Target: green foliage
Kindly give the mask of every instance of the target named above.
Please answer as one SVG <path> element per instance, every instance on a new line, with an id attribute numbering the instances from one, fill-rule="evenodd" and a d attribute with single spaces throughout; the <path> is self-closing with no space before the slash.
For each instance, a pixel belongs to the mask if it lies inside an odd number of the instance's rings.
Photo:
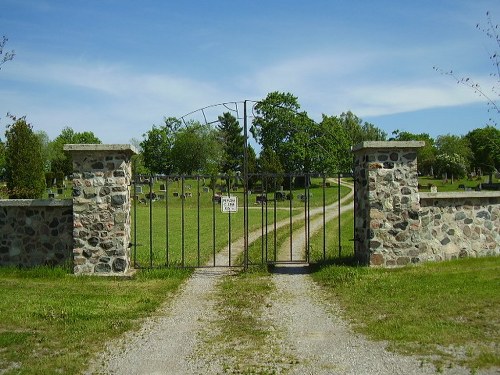
<path id="1" fill-rule="evenodd" d="M 387 134 L 383 131 L 372 124 L 367 122 L 363 122 L 361 118 L 357 117 L 355 114 L 350 111 L 346 112 L 347 113 L 343 113 L 338 117 L 345 132 L 348 136 L 350 141 L 350 146 L 353 146 L 364 141 L 383 141 L 387 139 Z"/>
<path id="2" fill-rule="evenodd" d="M 6 152 L 5 148 L 5 144 L 0 140 L 0 181 L 2 181 L 4 179 L 6 170 L 6 163 L 5 152 Z"/>
<path id="3" fill-rule="evenodd" d="M 174 143 L 171 152 L 171 159 L 175 172 L 190 175 L 195 173 L 217 174 L 220 163 L 222 152 L 222 146 L 217 139 L 217 132 L 208 125 L 203 125 L 197 122 L 191 122 L 176 132 L 174 138 Z"/>
<path id="4" fill-rule="evenodd" d="M 435 161 L 435 172 L 439 175 L 447 175 L 449 179 L 453 176 L 455 178 L 462 178 L 466 175 L 467 171 L 467 164 L 464 158 L 460 155 L 454 153 L 452 154 L 437 154 Z"/>
<path id="5" fill-rule="evenodd" d="M 153 125 L 152 129 L 143 134 L 143 140 L 140 144 L 142 151 L 142 157 L 145 168 L 149 170 L 150 173 L 157 174 L 169 174 L 173 173 L 174 167 L 171 159 L 171 154 L 176 132 L 181 126 L 181 120 L 172 117 L 164 118 L 165 125 L 160 127 Z"/>
<path id="6" fill-rule="evenodd" d="M 41 198 L 45 189 L 44 162 L 42 158 L 42 154 L 40 140 L 33 131 L 31 125 L 25 121 L 25 117 L 17 118 L 13 116 L 10 118 L 15 122 L 7 127 L 6 136 L 6 164 L 7 186 L 9 198 L 14 199 L 18 199 Z"/>
<path id="7" fill-rule="evenodd" d="M 55 173 L 63 173 L 64 177 L 70 175 L 73 171 L 72 159 L 69 153 L 63 150 L 64 144 L 99 144 L 102 142 L 93 133 L 88 131 L 79 133 L 74 131 L 71 127 L 65 127 L 61 132 L 59 136 L 57 137 L 49 144 L 51 161 L 50 162 L 50 170 Z"/>
<path id="8" fill-rule="evenodd" d="M 230 171 L 236 171 L 243 172 L 244 146 L 244 141 L 243 130 L 236 118 L 227 112 L 222 115 L 224 116 L 219 116 L 219 124 L 217 128 L 219 133 L 219 141 L 223 150 L 221 165 L 221 173 L 227 173 Z"/>
<path id="9" fill-rule="evenodd" d="M 424 141 L 425 145 L 417 150 L 418 170 L 423 175 L 429 175 L 433 174 L 433 170 L 436 156 L 436 150 L 434 144 L 434 139 L 430 137 L 430 135 L 426 133 L 414 134 L 409 132 L 396 130 L 392 132 L 393 136 L 390 140 L 401 141 Z"/>
<path id="10" fill-rule="evenodd" d="M 311 157 L 309 154 L 312 150 L 309 146 L 311 141 L 310 137 L 314 124 L 304 111 L 299 113 L 300 106 L 296 97 L 289 93 L 270 92 L 265 99 L 256 104 L 255 109 L 256 116 L 254 117 L 251 128 L 252 134 L 262 146 L 263 149 L 269 149 L 274 151 L 279 158 L 281 164 L 286 172 L 309 171 L 311 167 L 310 163 Z"/>
<path id="11" fill-rule="evenodd" d="M 473 155 L 472 160 L 472 166 L 476 169 L 480 169 L 484 172 L 490 174 L 490 183 L 492 178 L 492 174 L 496 171 L 500 170 L 500 130 L 492 126 L 485 126 L 487 127 L 475 129 L 467 134 L 466 137 L 470 144 L 471 150 Z"/>
<path id="12" fill-rule="evenodd" d="M 343 125 L 340 118 L 335 116 L 329 116 L 323 115 L 322 120 L 317 129 L 317 135 L 314 147 L 318 147 L 319 149 L 314 162 L 316 171 L 327 173 L 346 172 L 351 170 L 353 157 L 350 151 L 352 141 L 347 130 Z"/>
<path id="13" fill-rule="evenodd" d="M 436 149 L 435 172 L 439 175 L 446 173 L 450 176 L 459 177 L 465 176 L 470 169 L 470 161 L 472 158 L 472 152 L 470 148 L 468 139 L 464 137 L 448 134 L 444 135 L 438 136 L 435 143 Z"/>

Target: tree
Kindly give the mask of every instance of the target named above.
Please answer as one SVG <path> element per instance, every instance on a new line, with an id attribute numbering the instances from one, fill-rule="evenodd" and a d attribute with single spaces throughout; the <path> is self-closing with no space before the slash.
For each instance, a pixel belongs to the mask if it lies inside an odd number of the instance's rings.
<path id="1" fill-rule="evenodd" d="M 418 170 L 423 175 L 433 175 L 434 163 L 435 165 L 436 150 L 434 146 L 434 139 L 430 137 L 430 135 L 426 133 L 414 134 L 409 132 L 396 130 L 392 132 L 393 136 L 390 140 L 401 141 L 424 141 L 425 145 L 417 150 Z"/>
<path id="2" fill-rule="evenodd" d="M 70 175 L 73 171 L 72 159 L 70 153 L 63 150 L 64 144 L 99 144 L 101 143 L 100 139 L 95 136 L 93 132 L 86 131 L 80 133 L 76 132 L 70 127 L 65 127 L 61 132 L 59 136 L 54 139 L 49 145 L 49 156 L 51 157 L 50 164 L 50 170 L 54 173 L 61 173 L 65 176 Z"/>
<path id="3" fill-rule="evenodd" d="M 486 27 L 478 23 L 475 27 L 484 33 L 487 37 L 493 41 L 492 49 L 489 52 L 489 59 L 493 67 L 492 73 L 489 75 L 494 79 L 490 89 L 485 88 L 480 85 L 476 79 L 468 76 L 460 76 L 452 70 L 448 71 L 445 71 L 435 65 L 434 70 L 444 75 L 448 75 L 457 81 L 458 84 L 461 84 L 470 88 L 476 93 L 487 101 L 488 111 L 491 116 L 489 120 L 494 124 L 496 124 L 500 115 L 500 105 L 499 101 L 500 95 L 500 26 L 492 21 L 490 12 L 486 12 Z"/>
<path id="4" fill-rule="evenodd" d="M 49 172 L 51 169 L 51 163 L 53 158 L 52 154 L 52 149 L 50 145 L 50 140 L 48 134 L 44 131 L 37 131 L 35 134 L 39 139 L 41 147 L 42 160 L 44 161 L 44 172 Z"/>
<path id="5" fill-rule="evenodd" d="M 470 168 L 470 161 L 472 157 L 472 153 L 467 138 L 448 134 L 446 135 L 437 136 L 435 144 L 436 148 L 436 159 L 435 163 L 436 167 L 436 172 L 439 174 L 445 174 L 458 178 L 464 177 Z"/>
<path id="6" fill-rule="evenodd" d="M 140 144 L 142 152 L 144 166 L 148 169 L 150 173 L 157 174 L 172 174 L 174 169 L 171 157 L 171 153 L 174 142 L 176 132 L 181 126 L 182 122 L 178 119 L 173 117 L 164 118 L 165 125 L 160 127 L 153 125 L 152 129 L 143 135 L 144 139 Z"/>
<path id="7" fill-rule="evenodd" d="M 173 146 L 171 152 L 171 161 L 174 169 L 177 173 L 184 174 L 202 173 L 215 174 L 217 173 L 222 154 L 222 149 L 217 137 L 217 132 L 208 125 L 203 125 L 198 122 L 191 122 L 176 132 Z"/>
<path id="8" fill-rule="evenodd" d="M 299 112 L 300 106 L 296 97 L 289 93 L 271 92 L 266 98 L 255 105 L 254 109 L 256 115 L 252 121 L 251 132 L 256 140 L 261 144 L 263 150 L 269 149 L 275 152 L 286 172 L 302 171 L 305 172 L 310 172 L 310 151 L 309 146 L 311 142 L 310 136 L 312 133 L 311 129 L 315 123 L 309 118 L 305 112 Z"/>
<path id="9" fill-rule="evenodd" d="M 5 145 L 0 139 L 0 181 L 2 181 L 5 177 L 6 166 L 5 151 Z"/>
<path id="10" fill-rule="evenodd" d="M 10 199 L 41 198 L 45 189 L 45 182 L 43 166 L 44 164 L 42 157 L 40 140 L 33 131 L 31 125 L 27 123 L 25 117 L 18 118 L 10 116 L 14 123 L 7 126 L 6 137 L 6 164 L 7 186 Z"/>
<path id="11" fill-rule="evenodd" d="M 221 143 L 223 152 L 221 164 L 221 169 L 223 173 L 227 173 L 231 171 L 238 171 L 242 173 L 244 156 L 244 141 L 245 141 L 242 128 L 235 117 L 228 112 L 218 117 L 219 123 L 217 127 L 219 135 L 219 142 Z"/>
<path id="12" fill-rule="evenodd" d="M 4 35 L 0 41 L 0 69 L 3 64 L 8 61 L 12 60 L 14 58 L 15 54 L 14 50 L 4 52 L 4 48 L 8 40 L 7 36 L 6 38 Z"/>
<path id="13" fill-rule="evenodd" d="M 317 135 L 314 137 L 315 141 L 314 147 L 318 149 L 315 160 L 313 162 L 315 166 L 314 169 L 319 172 L 329 173 L 344 172 L 351 171 L 353 157 L 350 150 L 352 141 L 347 131 L 343 126 L 341 120 L 335 116 L 328 116 L 323 114 L 321 122 L 317 128 Z"/>
<path id="14" fill-rule="evenodd" d="M 387 133 L 386 133 L 371 123 L 365 122 L 360 118 L 350 111 L 346 112 L 347 113 L 342 113 L 339 118 L 346 134 L 349 136 L 350 142 L 351 147 L 355 145 L 364 141 L 385 141 L 387 138 Z"/>
<path id="15" fill-rule="evenodd" d="M 272 174 L 277 176 L 275 182 L 276 186 L 282 186 L 284 178 L 283 180 L 284 169 L 281 163 L 277 154 L 271 149 L 267 148 L 262 150 L 258 161 L 259 167 L 260 172 L 264 174 Z M 273 179 L 268 178 L 266 184 L 266 186 L 272 183 Z M 269 186 L 272 188 L 274 186 Z"/>
<path id="16" fill-rule="evenodd" d="M 492 183 L 493 172 L 500 170 L 500 130 L 492 126 L 485 126 L 487 127 L 475 129 L 468 133 L 466 136 L 469 142 L 472 153 L 472 166 L 476 169 L 480 169 L 489 175 L 489 182 Z"/>

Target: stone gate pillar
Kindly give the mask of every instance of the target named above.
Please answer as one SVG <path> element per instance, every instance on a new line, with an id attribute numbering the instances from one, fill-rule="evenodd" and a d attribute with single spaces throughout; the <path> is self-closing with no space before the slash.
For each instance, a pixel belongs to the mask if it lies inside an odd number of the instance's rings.
<path id="1" fill-rule="evenodd" d="M 354 227 L 355 255 L 360 263 L 375 266 L 392 266 L 408 264 L 419 253 L 420 229 L 417 162 L 417 149 L 424 146 L 424 142 L 418 141 L 403 142 L 397 141 L 381 142 L 377 140 L 356 145 L 352 150 L 355 156 L 354 178 L 355 182 L 355 220 Z"/>
<path id="2" fill-rule="evenodd" d="M 128 274 L 130 263 L 131 215 L 130 185 L 132 176 L 131 163 L 131 156 L 137 152 L 132 145 L 69 144 L 64 146 L 64 150 L 69 152 L 73 159 L 73 248 L 74 274 L 88 274 L 118 276 Z"/>

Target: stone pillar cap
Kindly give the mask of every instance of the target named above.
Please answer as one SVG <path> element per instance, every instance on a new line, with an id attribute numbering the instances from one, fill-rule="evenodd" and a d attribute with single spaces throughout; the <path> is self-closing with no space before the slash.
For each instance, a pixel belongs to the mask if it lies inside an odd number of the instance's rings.
<path id="1" fill-rule="evenodd" d="M 63 147 L 64 151 L 75 152 L 122 152 L 133 155 L 138 153 L 136 147 L 130 144 L 65 144 Z"/>
<path id="2" fill-rule="evenodd" d="M 351 151 L 355 152 L 366 149 L 390 149 L 415 148 L 419 148 L 425 146 L 425 141 L 364 141 L 352 147 Z"/>

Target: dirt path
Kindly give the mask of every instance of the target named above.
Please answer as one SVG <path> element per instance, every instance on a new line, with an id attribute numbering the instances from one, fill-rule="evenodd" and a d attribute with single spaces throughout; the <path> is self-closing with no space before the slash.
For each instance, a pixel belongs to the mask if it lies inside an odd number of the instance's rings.
<path id="1" fill-rule="evenodd" d="M 319 290 L 302 268 L 281 266 L 273 276 L 277 291 L 266 317 L 273 322 L 285 339 L 281 345 L 283 351 L 300 360 L 285 369 L 278 367 L 276 373 L 311 374 L 425 374 L 431 369 L 423 369 L 417 361 L 389 353 L 379 344 L 370 342 L 353 334 L 346 323 L 340 320 L 337 307 L 322 304 Z M 186 281 L 176 297 L 162 308 L 155 317 L 147 320 L 139 331 L 126 334 L 122 339 L 109 343 L 108 350 L 97 358 L 85 373 L 92 374 L 220 374 L 222 369 L 199 357 L 197 353 L 204 350 L 199 331 L 206 330 L 215 313 L 213 294 L 220 280 L 235 270 L 219 267 L 196 270 L 191 278 Z M 294 235 L 293 246 L 295 252 L 303 251 L 303 230 Z M 232 244 L 232 255 L 242 250 L 244 243 L 240 240 Z M 222 264 L 227 257 L 227 249 L 217 255 L 217 264 Z M 249 234 L 249 243 L 259 238 L 261 230 Z M 334 206 L 329 208 L 328 220 L 336 217 L 337 211 Z M 311 231 L 321 224 L 323 219 L 311 220 Z M 290 222 L 286 220 L 277 227 L 286 225 Z"/>

